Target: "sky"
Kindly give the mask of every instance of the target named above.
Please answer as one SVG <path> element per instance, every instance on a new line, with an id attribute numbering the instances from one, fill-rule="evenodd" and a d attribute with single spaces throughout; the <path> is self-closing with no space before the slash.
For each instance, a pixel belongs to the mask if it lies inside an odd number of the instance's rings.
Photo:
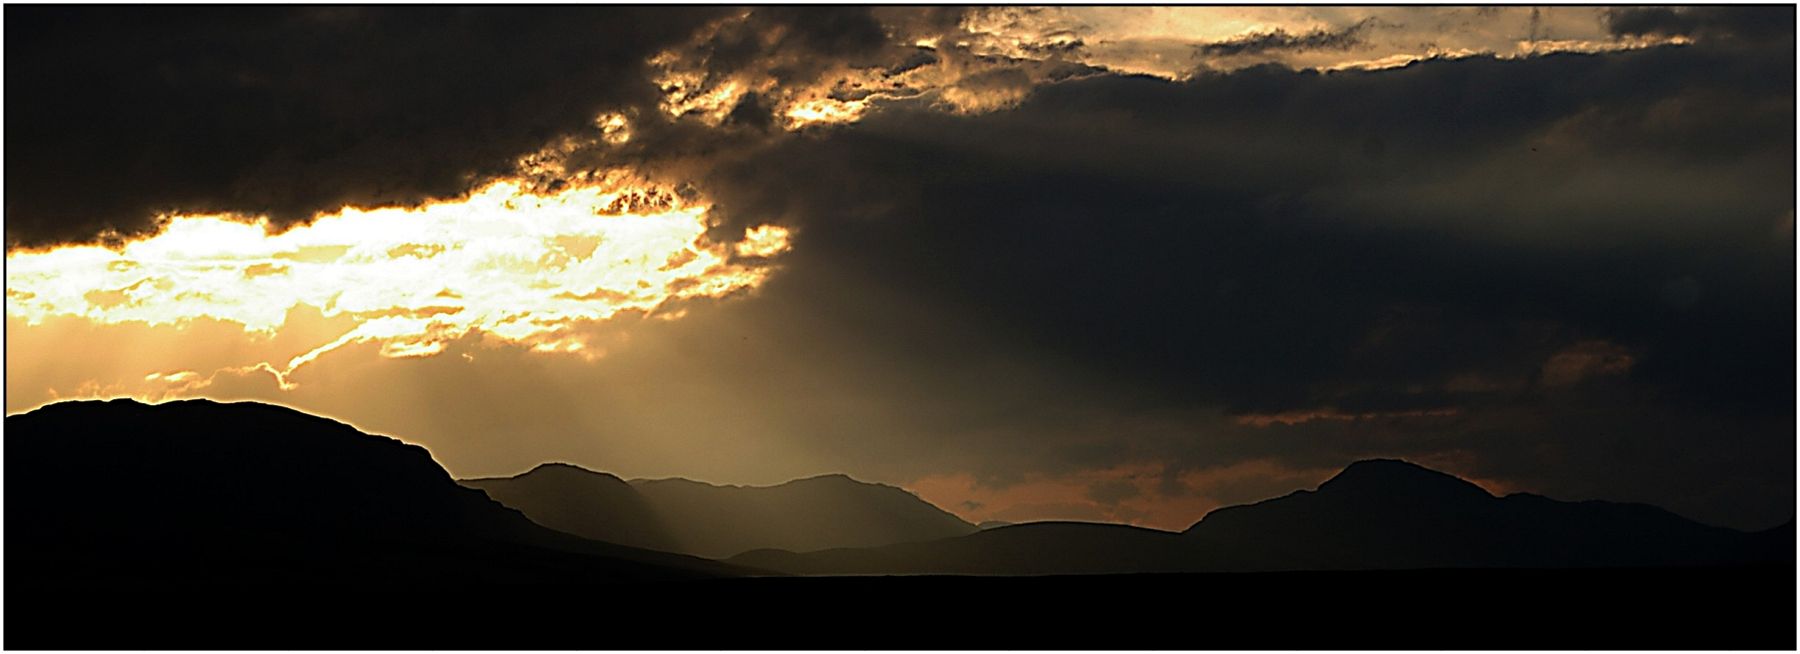
<path id="1" fill-rule="evenodd" d="M 1212 509 L 1312 487 L 1356 459 L 1397 456 L 1465 477 L 1495 492 L 1652 503 L 1709 523 L 1754 530 L 1793 519 L 1795 483 L 1795 8 L 1465 7 L 66 7 L 6 6 L 6 413 L 73 398 L 253 400 L 291 406 L 423 445 L 456 477 L 507 476 L 553 460 L 635 477 L 762 485 L 831 472 L 902 486 L 970 521 L 1096 520 L 1182 530 Z"/>

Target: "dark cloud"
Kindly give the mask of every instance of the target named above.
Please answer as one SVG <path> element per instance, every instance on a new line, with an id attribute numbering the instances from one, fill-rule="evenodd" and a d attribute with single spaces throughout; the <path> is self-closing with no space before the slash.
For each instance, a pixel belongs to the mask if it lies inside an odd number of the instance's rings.
<path id="1" fill-rule="evenodd" d="M 683 56 L 693 61 L 708 79 L 725 79 L 752 68 L 764 68 L 778 84 L 789 85 L 810 82 L 829 69 L 846 64 L 853 67 L 877 65 L 891 45 L 883 26 L 869 11 L 858 8 L 765 7 L 743 11 L 739 17 L 722 20 L 711 27 L 710 33 L 676 50 Z"/>
<path id="2" fill-rule="evenodd" d="M 1622 7 L 1609 10 L 1606 15 L 1608 30 L 1617 36 L 1681 36 L 1703 38 L 1741 38 L 1755 40 L 1791 40 L 1794 36 L 1794 6 L 1755 7 Z"/>
<path id="3" fill-rule="evenodd" d="M 1022 43 L 1019 47 L 1024 52 L 1039 57 L 1068 57 L 1076 55 L 1082 52 L 1086 46 L 1084 40 L 1076 36 L 1072 31 L 1060 30 L 1041 35 L 1044 40 Z"/>
<path id="4" fill-rule="evenodd" d="M 279 228 L 346 205 L 389 207 L 454 196 L 494 177 L 513 174 L 520 158 L 560 142 L 559 173 L 633 167 L 645 177 L 678 183 L 723 158 L 784 134 L 780 113 L 792 102 L 817 97 L 860 101 L 878 89 L 840 76 L 871 71 L 893 77 L 943 63 L 943 54 L 910 43 L 959 35 L 965 8 L 697 8 L 565 7 L 522 10 L 491 7 L 88 8 L 39 6 L 12 8 L 7 89 L 11 91 L 7 248 L 114 239 L 153 232 L 157 213 L 179 212 L 269 216 Z M 1071 66 L 984 60 L 961 94 L 1024 94 L 1038 77 L 1068 76 Z M 714 120 L 671 119 L 666 103 L 734 85 L 749 90 L 733 98 Z M 606 142 L 594 120 L 603 112 L 618 112 L 629 120 L 630 143 Z M 878 90 L 886 96 L 917 96 L 924 91 L 895 82 Z M 553 189 L 559 178 L 536 180 Z"/>
<path id="5" fill-rule="evenodd" d="M 932 49 L 920 47 L 916 49 L 902 61 L 884 70 L 885 74 L 889 76 L 897 75 L 939 62 L 941 60 Z"/>
<path id="6" fill-rule="evenodd" d="M 1196 46 L 1197 53 L 1204 56 L 1222 56 L 1253 55 L 1273 51 L 1347 50 L 1365 45 L 1364 35 L 1379 23 L 1371 17 L 1337 30 L 1317 29 L 1301 34 L 1292 34 L 1280 28 L 1266 32 L 1250 34 L 1223 41 Z"/>
<path id="7" fill-rule="evenodd" d="M 855 249 L 860 268 L 878 270 L 887 280 L 955 296 L 1117 372 L 1171 371 L 1169 382 L 1206 386 L 1245 410 L 1283 408 L 1307 399 L 1294 378 L 1382 375 L 1413 382 L 1421 371 L 1502 363 L 1529 347 L 1544 357 L 1582 327 L 1683 347 L 1670 330 L 1752 324 L 1782 315 L 1749 302 L 1719 301 L 1710 320 L 1671 310 L 1660 301 L 1664 285 L 1704 267 L 1738 292 L 1779 296 L 1782 245 L 1765 237 L 1789 206 L 1791 102 L 1780 62 L 1761 72 L 1672 50 L 1619 56 L 1558 56 L 1518 62 L 1478 59 L 1427 63 L 1398 71 L 1325 75 L 1264 69 L 1176 84 L 1147 79 L 1105 78 L 1049 87 L 1017 111 L 973 119 L 912 112 L 877 118 L 832 140 L 788 143 L 765 155 L 785 174 L 830 181 L 796 189 L 734 177 L 777 168 L 752 163 L 714 179 L 726 210 L 761 219 L 789 214 L 810 230 L 800 259 Z M 1747 176 L 1717 187 L 1682 163 L 1702 157 L 1744 163 Z M 1694 261 L 1693 237 L 1743 244 L 1762 255 Z M 1588 179 L 1599 162 L 1631 167 L 1631 180 Z M 1735 100 L 1735 104 L 1688 111 L 1686 97 Z M 1751 391 L 1723 370 L 1706 381 Z M 1648 116 L 1656 106 L 1683 107 L 1673 115 Z M 1779 378 L 1783 365 L 1755 377 Z"/>
<path id="8" fill-rule="evenodd" d="M 172 210 L 269 214 L 280 222 L 297 221 L 338 206 L 404 204 L 457 193 L 486 176 L 506 172 L 513 158 L 565 133 L 591 127 L 596 112 L 610 106 L 654 106 L 656 92 L 642 81 L 641 61 L 721 11 L 708 8 L 633 9 L 574 7 L 538 8 L 527 12 L 479 7 L 301 7 L 279 8 L 85 7 L 32 6 L 8 8 L 7 217 L 9 246 L 89 239 L 105 229 L 142 233 L 154 212 Z"/>
<path id="9" fill-rule="evenodd" d="M 663 118 L 658 107 L 665 97 L 645 62 L 668 49 L 691 59 L 705 75 L 724 79 L 751 68 L 783 85 L 812 81 L 830 67 L 866 59 L 873 65 L 902 60 L 869 9 L 557 7 L 524 11 L 494 7 L 94 8 L 37 6 L 9 8 L 8 88 L 8 247 L 91 240 L 112 231 L 128 236 L 152 230 L 155 213 L 173 211 L 270 215 L 277 224 L 290 224 L 345 205 L 388 206 L 454 196 L 491 177 L 512 173 L 515 159 L 567 135 L 598 137 L 595 117 L 604 110 L 631 116 L 637 146 L 576 153 L 577 164 L 673 162 L 766 137 L 772 126 L 770 98 L 751 94 L 737 101 L 725 131 Z M 930 27 L 935 12 L 924 12 L 913 22 Z"/>
<path id="10" fill-rule="evenodd" d="M 894 323 L 857 319 L 864 345 L 902 362 L 892 373 L 924 387 L 948 387 L 937 369 L 963 369 L 986 348 L 1024 350 L 1036 366 L 1112 390 L 1077 400 L 1010 376 L 990 377 L 967 402 L 991 401 L 1019 383 L 1013 429 L 953 445 L 993 468 L 1096 466 L 1149 457 L 1209 464 L 1265 457 L 1313 468 L 1380 453 L 1456 460 L 1459 469 L 1534 479 L 1542 489 L 1653 500 L 1735 520 L 1775 520 L 1793 511 L 1784 494 L 1748 492 L 1791 484 L 1793 455 L 1792 238 L 1780 236 L 1794 199 L 1793 61 L 1698 45 L 1609 54 L 1426 61 L 1396 70 L 1323 74 L 1265 67 L 1177 82 L 1111 75 L 1043 86 L 1015 110 L 973 117 L 894 109 L 827 137 L 780 143 L 715 172 L 706 182 L 724 215 L 743 221 L 781 219 L 800 228 L 787 273 L 821 307 L 837 292 L 905 299 Z M 1702 506 L 1656 488 L 1653 479 L 1717 480 L 1757 471 Z M 1232 417 L 1327 408 L 1344 417 L 1263 429 L 1231 424 Z M 919 420 L 947 429 L 969 411 L 942 397 Z M 1160 416 L 1123 428 L 1100 416 Z M 977 331 L 958 332 L 939 323 L 947 315 Z"/>
<path id="11" fill-rule="evenodd" d="M 1123 501 L 1141 496 L 1143 492 L 1137 484 L 1127 479 L 1113 479 L 1092 483 L 1085 494 L 1087 498 L 1106 506 L 1115 506 Z"/>

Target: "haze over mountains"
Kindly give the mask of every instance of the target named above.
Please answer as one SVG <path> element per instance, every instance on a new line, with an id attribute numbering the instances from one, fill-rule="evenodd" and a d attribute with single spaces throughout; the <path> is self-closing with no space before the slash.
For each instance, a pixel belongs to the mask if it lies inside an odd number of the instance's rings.
<path id="1" fill-rule="evenodd" d="M 1094 523 L 1034 523 L 994 528 L 958 538 L 882 547 L 799 553 L 768 550 L 747 553 L 729 560 L 746 566 L 803 574 L 967 574 L 1012 575 L 1462 568 L 1556 568 L 1717 565 L 1749 563 L 1792 555 L 1793 525 L 1755 534 L 1704 525 L 1647 505 L 1604 502 L 1563 502 L 1525 493 L 1496 497 L 1470 482 L 1397 460 L 1371 460 L 1355 463 L 1318 488 L 1254 504 L 1218 509 L 1182 533 Z"/>
<path id="2" fill-rule="evenodd" d="M 972 526 L 900 489 L 828 475 L 762 488 L 712 485 L 681 479 L 631 481 L 565 464 L 547 464 L 515 477 L 463 481 L 546 526 L 589 538 L 717 558 L 753 568 L 809 575 L 928 574 L 1017 575 L 1524 567 L 1545 568 L 1716 565 L 1783 559 L 1792 549 L 1792 525 L 1755 535 L 1701 524 L 1652 506 L 1595 501 L 1564 502 L 1522 492 L 1498 498 L 1468 481 L 1402 461 L 1370 460 L 1355 463 L 1318 488 L 1254 504 L 1216 510 L 1182 534 L 1113 524 L 1055 522 Z"/>
<path id="3" fill-rule="evenodd" d="M 465 480 L 461 484 L 486 491 L 493 499 L 520 511 L 539 524 L 585 538 L 712 558 L 725 558 L 753 550 L 769 548 L 794 551 L 876 546 L 945 538 L 974 533 L 978 528 L 900 488 L 857 481 L 840 474 L 816 476 L 767 487 L 721 486 L 683 479 L 627 480 L 567 464 L 545 464 L 514 477 Z"/>

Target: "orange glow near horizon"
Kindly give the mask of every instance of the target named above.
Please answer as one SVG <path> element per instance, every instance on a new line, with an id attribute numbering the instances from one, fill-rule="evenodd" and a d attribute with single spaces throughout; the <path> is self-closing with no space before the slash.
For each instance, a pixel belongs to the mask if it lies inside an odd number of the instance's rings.
<path id="1" fill-rule="evenodd" d="M 542 351 L 596 357 L 573 326 L 608 319 L 623 311 L 653 312 L 672 300 L 721 297 L 760 285 L 769 273 L 772 259 L 788 249 L 788 230 L 772 224 L 750 228 L 737 244 L 710 241 L 706 206 L 675 204 L 647 211 L 630 206 L 633 190 L 580 185 L 551 193 L 533 192 L 516 180 L 493 182 L 457 199 L 410 208 L 344 209 L 274 235 L 265 219 L 249 222 L 216 215 L 171 216 L 158 234 L 117 247 L 74 246 L 7 254 L 7 314 L 34 326 L 54 317 L 74 316 L 98 324 L 183 325 L 202 318 L 236 323 L 253 337 L 274 337 L 294 307 L 311 306 L 327 317 L 348 317 L 354 326 L 337 337 L 283 361 L 254 363 L 244 368 L 267 370 L 287 389 L 290 373 L 327 352 L 354 343 L 379 343 L 383 357 L 419 357 L 437 355 L 454 339 L 474 334 Z M 149 370 L 147 379 L 179 384 L 204 373 Z"/>

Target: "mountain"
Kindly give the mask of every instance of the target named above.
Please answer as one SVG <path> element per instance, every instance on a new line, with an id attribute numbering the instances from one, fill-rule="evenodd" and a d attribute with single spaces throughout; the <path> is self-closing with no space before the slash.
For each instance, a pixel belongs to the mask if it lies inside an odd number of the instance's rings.
<path id="1" fill-rule="evenodd" d="M 566 464 L 546 464 L 514 477 L 467 480 L 460 482 L 524 513 L 538 524 L 586 538 L 718 559 L 765 547 L 799 552 L 842 547 L 869 547 L 973 534 L 977 528 L 895 486 L 860 482 L 843 475 L 823 475 L 766 487 L 720 486 L 682 479 L 638 480 L 627 482 L 615 476 Z"/>
<path id="2" fill-rule="evenodd" d="M 927 648 L 949 642 L 975 648 L 1192 648 L 1194 616 L 1204 615 L 1208 647 L 1465 649 L 1487 647 L 1793 649 L 1793 524 L 1751 535 L 1698 526 L 1649 507 L 1486 495 L 1450 477 L 1387 461 L 1355 466 L 1319 489 L 1215 513 L 1185 533 L 1084 523 L 1037 523 L 1003 526 L 930 541 L 805 553 L 758 549 L 733 559 L 750 567 L 812 573 L 955 573 L 961 576 L 869 577 L 765 576 L 745 567 L 597 542 L 541 527 L 476 490 L 457 486 L 424 449 L 277 406 L 188 401 L 151 405 L 119 400 L 57 404 L 5 419 L 6 649 L 814 649 Z M 1451 509 L 1558 517 L 1560 551 L 1584 552 L 1626 535 L 1682 543 L 1722 533 L 1732 543 L 1790 563 L 1785 566 L 1365 571 L 1250 574 L 1107 574 L 1129 572 L 1280 569 L 1296 556 L 1325 561 L 1319 549 L 1393 546 L 1417 556 L 1459 562 L 1415 541 L 1446 538 L 1463 547 L 1483 541 L 1456 535 Z M 613 492 L 668 482 L 627 482 L 565 465 L 540 471 Z M 1322 511 L 1350 511 L 1413 530 L 1404 539 L 1321 518 Z M 999 608 L 1055 629 L 968 629 Z M 1277 547 L 1255 535 L 1264 531 L 1320 541 Z M 871 485 L 826 477 L 793 483 L 803 488 Z M 895 629 L 895 617 L 923 610 L 942 617 Z M 758 491 L 681 482 L 675 488 L 697 493 Z M 1543 551 L 1537 531 L 1518 542 Z"/>
<path id="3" fill-rule="evenodd" d="M 681 551 L 676 540 L 645 498 L 629 483 L 613 475 L 561 463 L 548 463 L 514 477 L 461 480 L 460 485 L 482 491 L 498 502 L 521 512 L 537 524 L 585 538 L 670 552 Z"/>
<path id="4" fill-rule="evenodd" d="M 1522 492 L 1498 498 L 1472 483 L 1400 460 L 1371 460 L 1355 463 L 1314 491 L 1301 491 L 1263 502 L 1213 511 L 1185 533 L 1200 549 L 1231 557 L 1247 569 L 1380 569 L 1468 567 L 1592 567 L 1720 564 L 1741 556 L 1750 538 L 1743 532 L 1704 525 L 1649 505 L 1596 501 L 1564 502 Z"/>
<path id="5" fill-rule="evenodd" d="M 354 583 L 361 587 L 463 584 L 469 582 L 574 582 L 705 578 L 742 572 L 713 561 L 588 541 L 540 527 L 475 490 L 459 487 L 422 447 L 363 433 L 342 423 L 271 405 L 190 400 L 149 405 L 130 400 L 64 402 L 5 418 L 7 588 L 76 583 L 191 584 L 217 582 L 296 584 Z"/>
<path id="6" fill-rule="evenodd" d="M 922 543 L 799 554 L 768 550 L 750 552 L 729 560 L 743 565 L 800 574 L 1061 574 L 1469 568 L 1569 568 L 1713 565 L 1792 560 L 1792 528 L 1754 534 L 1703 525 L 1649 505 L 1591 501 L 1565 502 L 1523 493 L 1499 497 L 1453 476 L 1397 460 L 1369 460 L 1353 464 L 1317 488 L 1254 504 L 1218 509 L 1181 534 L 1113 525 L 1040 523 L 994 528 L 971 535 Z"/>

